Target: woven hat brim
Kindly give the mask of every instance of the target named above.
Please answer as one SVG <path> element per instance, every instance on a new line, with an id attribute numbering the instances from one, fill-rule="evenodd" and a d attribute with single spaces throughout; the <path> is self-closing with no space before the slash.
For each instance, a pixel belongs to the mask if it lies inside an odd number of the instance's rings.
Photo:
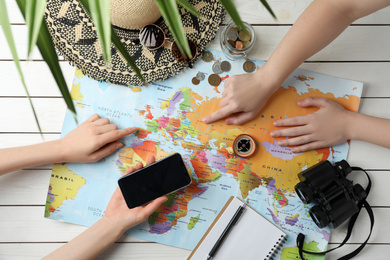
<path id="1" fill-rule="evenodd" d="M 92 20 L 77 0 L 64 1 L 58 0 L 48 0 L 46 7 L 45 20 L 58 52 L 69 62 L 83 71 L 83 73 L 99 81 L 104 81 L 120 85 L 142 85 L 142 82 L 112 45 L 112 64 L 108 67 L 103 59 L 102 52 Z M 176 61 L 171 53 L 169 42 L 157 50 L 148 50 L 139 43 L 139 31 L 115 28 L 116 33 L 139 68 L 146 82 L 161 81 L 175 75 L 187 67 L 187 64 Z M 190 0 L 189 2 L 200 12 L 201 17 L 196 17 L 180 7 L 181 18 L 187 37 L 195 43 L 201 53 L 207 44 L 214 39 L 219 28 L 224 18 L 224 11 L 222 5 L 216 0 Z M 163 29 L 168 38 L 173 39 L 164 21 L 160 19 L 156 24 Z"/>

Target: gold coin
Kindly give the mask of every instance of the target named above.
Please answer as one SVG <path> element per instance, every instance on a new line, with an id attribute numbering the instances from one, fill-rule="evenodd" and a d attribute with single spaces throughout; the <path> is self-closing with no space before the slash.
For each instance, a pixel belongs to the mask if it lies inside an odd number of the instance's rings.
<path id="1" fill-rule="evenodd" d="M 208 79 L 209 84 L 213 86 L 218 86 L 220 84 L 221 80 L 221 78 L 216 74 L 211 74 Z"/>
<path id="2" fill-rule="evenodd" d="M 242 41 L 250 41 L 251 39 L 251 34 L 249 32 L 241 31 L 240 30 L 238 38 Z"/>
<path id="3" fill-rule="evenodd" d="M 256 65 L 251 61 L 247 61 L 243 64 L 243 68 L 245 72 L 250 73 L 255 71 L 256 69 Z"/>
<path id="4" fill-rule="evenodd" d="M 210 62 L 213 58 L 213 54 L 212 53 L 208 51 L 204 51 L 201 56 L 202 60 L 206 62 Z"/>
<path id="5" fill-rule="evenodd" d="M 192 78 L 192 82 L 194 85 L 198 85 L 200 82 L 200 80 L 195 77 Z"/>
<path id="6" fill-rule="evenodd" d="M 243 47 L 244 49 L 248 47 L 250 45 L 251 41 L 243 41 Z"/>

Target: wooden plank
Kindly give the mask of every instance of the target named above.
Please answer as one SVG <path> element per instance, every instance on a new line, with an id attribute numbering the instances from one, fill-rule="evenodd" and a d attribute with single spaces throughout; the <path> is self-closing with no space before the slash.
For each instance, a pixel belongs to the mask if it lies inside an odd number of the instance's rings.
<path id="1" fill-rule="evenodd" d="M 191 251 L 153 243 L 116 243 L 96 258 L 97 259 L 108 259 L 112 260 L 143 259 L 170 260 L 180 260 L 185 259 L 190 255 Z M 33 260 L 40 259 L 60 247 L 64 245 L 64 243 L 38 243 L 40 244 L 28 243 L 18 244 L 0 244 L 0 259 L 27 260 Z M 365 260 L 369 259 L 382 260 L 388 260 L 388 256 L 390 255 L 390 245 L 386 244 L 368 244 L 360 254 L 352 259 L 357 260 Z M 347 244 L 341 248 L 327 255 L 325 259 L 337 259 L 356 249 L 359 245 L 353 245 Z M 339 244 L 330 244 L 328 248 L 334 248 Z"/>
<path id="2" fill-rule="evenodd" d="M 22 69 L 29 92 L 31 97 L 41 96 L 55 96 L 60 97 L 61 93 L 46 63 L 42 61 L 35 61 L 33 62 L 21 62 Z M 2 77 L 2 86 L 0 89 L 0 96 L 26 96 L 26 94 L 18 73 L 17 69 L 13 61 L 0 61 L 0 70 L 5 77 Z M 75 69 L 68 62 L 62 61 L 60 65 L 67 84 L 71 89 Z"/>
<path id="3" fill-rule="evenodd" d="M 95 259 L 125 260 L 129 259 L 133 259 L 137 260 L 142 259 L 169 260 L 182 260 L 187 258 L 192 251 L 187 250 L 154 243 L 115 243 Z M 40 259 L 52 252 L 58 248 L 64 245 L 64 243 L 42 243 L 36 244 L 30 243 L 24 244 L 0 244 L 0 259 L 27 260 L 31 260 Z"/>
<path id="4" fill-rule="evenodd" d="M 312 1 L 310 0 L 268 0 L 268 2 L 277 16 L 278 20 L 276 21 L 273 19 L 263 5 L 256 0 L 244 1 L 246 0 L 234 0 L 234 3 L 243 20 L 250 23 L 259 24 L 293 24 L 303 11 Z M 356 21 L 355 24 L 390 24 L 389 18 L 390 16 L 390 8 L 386 8 Z M 25 23 L 25 22 L 14 0 L 6 0 L 7 7 L 11 23 Z M 230 21 L 230 16 L 225 19 Z"/>
<path id="5" fill-rule="evenodd" d="M 36 144 L 45 141 L 51 141 L 60 138 L 60 134 L 44 134 L 43 137 L 40 134 L 37 133 L 33 134 L 0 134 L 0 149 L 20 146 Z"/>
<path id="6" fill-rule="evenodd" d="M 15 243 L 16 242 L 66 242 L 84 231 L 86 227 L 71 224 L 47 219 L 43 218 L 44 210 L 44 206 L 1 206 L 0 209 L 0 239 L 0 243 L 9 242 Z M 375 221 L 379 224 L 374 225 L 373 235 L 369 243 L 390 243 L 390 238 L 388 234 L 390 231 L 390 222 L 387 221 L 390 214 L 390 208 L 374 208 Z M 356 223 L 359 228 L 354 231 L 348 243 L 361 243 L 367 236 L 369 229 L 369 220 L 364 210 L 363 210 Z M 347 222 L 338 228 L 332 231 L 330 241 L 333 243 L 341 243 L 345 236 Z M 135 238 L 124 236 L 118 241 L 125 242 L 141 242 L 142 240 Z"/>
<path id="7" fill-rule="evenodd" d="M 300 68 L 320 73 L 353 80 L 359 81 L 364 83 L 363 97 L 390 97 L 390 89 L 389 85 L 390 79 L 390 62 L 347 62 L 343 63 L 333 62 L 328 63 L 304 63 Z M 60 97 L 60 92 L 57 87 L 49 70 L 45 63 L 36 61 L 38 62 L 21 62 L 22 68 L 25 75 L 29 90 L 32 97 L 38 96 L 43 97 L 43 96 Z M 0 61 L 0 71 L 4 72 L 7 76 L 3 78 L 3 83 L 6 87 L 0 88 L 0 96 L 26 96 L 25 92 L 16 69 L 12 61 Z M 61 66 L 69 87 L 71 87 L 73 79 L 75 68 L 71 66 L 66 62 L 61 62 Z"/>
<path id="8" fill-rule="evenodd" d="M 308 60 L 314 61 L 390 61 L 390 26 L 353 26 L 348 28 L 345 32 L 332 43 L 324 49 Z M 269 58 L 271 54 L 278 44 L 286 34 L 290 26 L 256 26 L 255 28 L 257 41 L 256 45 L 250 54 L 251 57 L 265 60 Z M 20 59 L 26 59 L 26 41 L 27 34 L 25 25 L 13 25 L 12 29 L 15 35 L 15 39 Z M 10 59 L 12 58 L 8 48 L 0 48 L 0 59 Z M 219 33 L 215 40 L 208 45 L 209 48 L 220 49 L 219 40 Z M 35 59 L 40 59 L 40 55 L 37 50 L 32 57 Z M 4 42 L 4 36 L 0 33 L 0 42 Z"/>
<path id="9" fill-rule="evenodd" d="M 36 132 L 38 129 L 29 103 L 27 98 L 2 98 L 0 104 L 0 117 L 4 119 L 0 125 L 0 132 Z M 59 98 L 33 98 L 33 103 L 43 132 L 60 132 L 64 118 L 66 109 L 66 105 L 63 99 Z M 7 112 L 12 110 L 12 113 Z"/>
<path id="10" fill-rule="evenodd" d="M 1 176 L 0 177 L 0 205 L 45 205 L 48 187 L 51 171 L 51 169 L 29 169 L 27 170 L 20 170 Z M 387 190 L 388 184 L 390 181 L 390 171 L 369 171 L 369 174 L 372 180 L 373 186 L 371 193 L 368 198 L 369 203 L 373 206 L 385 206 L 390 205 L 390 196 L 383 196 L 383 191 Z M 359 172 L 353 172 L 348 178 L 352 180 L 356 183 L 360 183 L 364 187 L 368 184 L 364 174 Z"/>

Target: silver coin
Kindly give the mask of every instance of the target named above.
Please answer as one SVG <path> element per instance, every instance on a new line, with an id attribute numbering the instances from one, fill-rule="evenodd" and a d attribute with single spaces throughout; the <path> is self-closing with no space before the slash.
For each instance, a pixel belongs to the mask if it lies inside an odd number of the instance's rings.
<path id="1" fill-rule="evenodd" d="M 196 78 L 200 81 L 203 81 L 205 78 L 205 74 L 201 72 L 199 72 L 196 74 Z"/>
<path id="2" fill-rule="evenodd" d="M 215 74 L 219 74 L 223 73 L 223 70 L 221 68 L 221 63 L 219 62 L 217 62 L 213 64 L 212 69 Z"/>
<path id="3" fill-rule="evenodd" d="M 230 71 L 231 67 L 231 64 L 227 61 L 223 61 L 221 64 L 221 70 L 225 72 L 226 72 Z"/>
<path id="4" fill-rule="evenodd" d="M 234 29 L 230 29 L 227 34 L 227 40 L 236 41 L 238 37 L 238 31 Z"/>

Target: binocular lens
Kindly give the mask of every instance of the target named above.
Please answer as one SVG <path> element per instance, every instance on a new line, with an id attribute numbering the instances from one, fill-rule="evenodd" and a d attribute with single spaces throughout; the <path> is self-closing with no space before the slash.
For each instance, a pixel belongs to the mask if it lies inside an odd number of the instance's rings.
<path id="1" fill-rule="evenodd" d="M 312 190 L 307 183 L 303 182 L 299 182 L 295 187 L 295 190 L 300 199 L 306 204 L 313 202 L 314 198 L 314 194 Z"/>
<path id="2" fill-rule="evenodd" d="M 321 206 L 317 205 L 315 206 L 313 206 L 309 211 L 310 216 L 319 228 L 323 228 L 327 226 L 330 222 L 328 216 L 326 212 Z"/>

